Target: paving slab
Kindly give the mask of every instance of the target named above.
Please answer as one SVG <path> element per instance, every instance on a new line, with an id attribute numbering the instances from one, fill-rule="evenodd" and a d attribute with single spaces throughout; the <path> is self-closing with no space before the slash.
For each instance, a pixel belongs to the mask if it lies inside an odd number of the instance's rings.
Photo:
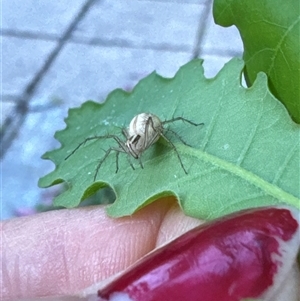
<path id="1" fill-rule="evenodd" d="M 242 56 L 243 44 L 238 30 L 235 26 L 227 27 L 226 28 L 215 24 L 212 13 L 212 7 L 210 7 L 208 20 L 206 20 L 205 29 L 201 43 L 202 49 L 202 53 L 208 54 L 221 55 L 229 55 L 229 54 L 237 56 Z"/>
<path id="2" fill-rule="evenodd" d="M 38 188 L 37 183 L 39 178 L 48 171 L 54 170 L 54 165 L 51 161 L 41 160 L 41 155 L 48 150 L 59 147 L 59 143 L 53 138 L 53 130 L 65 127 L 60 107 L 50 110 L 46 112 L 32 113 L 28 116 L 19 134 L 18 139 L 16 139 L 4 159 L 1 167 L 3 176 L 4 174 L 6 179 L 2 181 L 2 203 L 1 218 L 4 219 L 10 218 L 14 215 L 18 208 L 31 208 L 38 204 L 43 198 L 44 191 Z"/>
<path id="3" fill-rule="evenodd" d="M 55 46 L 57 44 L 52 41 L 36 40 L 12 37 L 2 36 L 2 93 L 4 97 L 7 95 L 11 96 L 16 95 L 20 95 L 41 67 L 48 56 Z"/>
<path id="4" fill-rule="evenodd" d="M 172 77 L 181 65 L 190 60 L 190 53 L 180 52 L 175 52 L 146 50 L 126 48 L 122 48 L 122 51 L 117 47 L 110 48 L 93 45 L 84 45 L 69 43 L 63 50 L 52 67 L 42 81 L 32 101 L 39 103 L 39 99 L 43 101 L 48 97 L 58 98 L 65 102 L 67 106 L 78 106 L 84 101 L 90 99 L 97 101 L 104 101 L 108 93 L 117 88 L 121 88 L 130 91 L 139 80 L 155 70 L 161 75 L 167 77 Z"/>
<path id="5" fill-rule="evenodd" d="M 15 95 L 17 96 L 10 96 L 10 100 L 4 101 L 2 96 L 2 99 L 1 97 L 0 112 L 0 124 L 2 127 L 6 116 L 8 116 L 12 114 L 15 106 L 14 100 L 19 96 Z"/>
<path id="6" fill-rule="evenodd" d="M 204 5 L 195 4 L 162 2 L 142 1 L 137 1 L 132 5 L 128 5 L 127 1 L 117 0 L 104 0 L 96 3 L 94 7 L 78 25 L 72 36 L 75 39 L 81 39 L 88 42 L 97 42 L 103 44 L 114 43 L 123 47 L 162 49 L 173 51 L 191 51 L 197 34 L 197 26 L 201 13 L 204 9 Z"/>
<path id="7" fill-rule="evenodd" d="M 2 28 L 4 31 L 8 30 L 18 32 L 24 32 L 28 31 L 60 36 L 67 27 L 85 1 L 86 0 L 59 1 L 45 0 L 41 1 L 31 0 L 26 0 L 22 1 L 18 0 L 1 0 L 2 10 Z"/>

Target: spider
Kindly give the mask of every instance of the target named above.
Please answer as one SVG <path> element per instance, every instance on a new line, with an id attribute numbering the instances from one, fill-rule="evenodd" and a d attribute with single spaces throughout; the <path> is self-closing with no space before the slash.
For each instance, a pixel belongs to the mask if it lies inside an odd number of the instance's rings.
<path id="1" fill-rule="evenodd" d="M 134 158 L 139 160 L 140 167 L 144 169 L 141 159 L 141 155 L 161 137 L 162 137 L 171 145 L 177 156 L 183 170 L 187 175 L 187 172 L 183 164 L 180 156 L 175 146 L 165 135 L 165 130 L 164 125 L 170 123 L 180 120 L 195 126 L 205 125 L 202 123 L 195 123 L 182 117 L 173 118 L 169 120 L 161 121 L 156 115 L 149 113 L 140 113 L 133 118 L 130 123 L 128 129 L 123 129 L 122 132 L 126 139 L 126 141 L 122 141 L 118 136 L 108 134 L 108 135 L 88 137 L 77 146 L 65 159 L 66 160 L 71 156 L 83 145 L 88 141 L 97 139 L 110 138 L 114 139 L 118 144 L 120 148 L 111 147 L 107 150 L 104 156 L 97 165 L 94 177 L 94 181 L 96 180 L 100 167 L 112 150 L 116 152 L 116 174 L 119 168 L 118 163 L 118 157 L 121 152 L 133 157 Z M 168 128 L 167 130 L 173 133 L 183 144 L 188 145 L 176 132 Z M 131 167 L 135 169 L 131 161 L 129 160 Z"/>

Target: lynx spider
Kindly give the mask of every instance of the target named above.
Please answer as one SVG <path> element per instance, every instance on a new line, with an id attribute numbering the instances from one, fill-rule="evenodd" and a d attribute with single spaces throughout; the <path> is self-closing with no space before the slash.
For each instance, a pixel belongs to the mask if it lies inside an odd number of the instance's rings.
<path id="1" fill-rule="evenodd" d="M 116 174 L 119 168 L 118 163 L 118 157 L 120 152 L 125 153 L 129 156 L 139 160 L 139 165 L 143 168 L 141 157 L 142 153 L 155 143 L 162 136 L 170 145 L 176 153 L 181 166 L 186 175 L 187 173 L 180 156 L 175 146 L 165 135 L 165 130 L 164 125 L 170 123 L 180 120 L 195 126 L 203 125 L 205 123 L 195 123 L 182 117 L 176 117 L 169 120 L 161 121 L 156 115 L 149 113 L 140 113 L 133 118 L 130 123 L 128 129 L 123 129 L 122 134 L 126 137 L 126 142 L 122 141 L 118 136 L 109 134 L 101 136 L 88 137 L 77 146 L 65 159 L 66 160 L 70 157 L 83 145 L 88 141 L 97 139 L 112 138 L 119 144 L 119 148 L 111 147 L 107 150 L 103 158 L 99 162 L 96 169 L 94 177 L 94 181 L 96 180 L 98 172 L 102 164 L 109 155 L 111 151 L 116 151 Z M 183 144 L 188 145 L 176 132 L 168 128 L 167 130 L 173 133 Z M 129 159 L 129 163 L 133 169 L 135 169 L 131 161 Z"/>

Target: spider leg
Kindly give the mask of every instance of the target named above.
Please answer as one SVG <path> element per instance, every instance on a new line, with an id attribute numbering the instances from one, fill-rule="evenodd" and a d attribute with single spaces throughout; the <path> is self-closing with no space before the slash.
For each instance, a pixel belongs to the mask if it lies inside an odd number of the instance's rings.
<path id="1" fill-rule="evenodd" d="M 185 173 L 186 174 L 188 174 L 183 164 L 180 156 L 177 150 L 177 149 L 173 143 L 162 133 L 160 135 L 169 143 L 176 153 L 177 156 L 181 166 Z"/>
<path id="2" fill-rule="evenodd" d="M 150 117 L 149 117 L 146 122 L 145 127 L 145 132 L 144 143 L 143 147 L 145 151 L 147 147 L 147 143 L 148 144 L 148 148 L 152 143 L 148 143 L 148 139 L 149 127 L 151 125 L 153 130 L 155 131 L 152 118 Z M 140 165 L 142 166 L 140 157 L 139 156 Z"/>
<path id="3" fill-rule="evenodd" d="M 99 162 L 96 168 L 95 174 L 94 177 L 94 181 L 96 180 L 97 176 L 98 173 L 101 166 L 105 160 L 111 152 L 111 151 L 115 151 L 116 153 L 116 173 L 118 172 L 119 168 L 119 154 L 124 151 L 123 149 L 113 148 L 112 147 L 108 149 L 103 157 Z"/>
<path id="4" fill-rule="evenodd" d="M 145 128 L 145 134 L 144 145 L 145 149 L 151 146 L 156 139 L 160 134 L 160 132 L 162 132 L 163 128 L 161 128 L 161 131 L 159 131 L 158 130 L 154 128 L 154 125 L 152 117 L 149 117 L 146 123 Z M 149 131 L 148 130 L 151 125 L 152 129 L 156 134 L 157 135 L 152 135 L 152 137 L 151 141 L 148 141 L 148 135 Z M 146 144 L 148 145 L 146 148 Z"/>
<path id="5" fill-rule="evenodd" d="M 143 150 L 145 150 L 149 148 L 153 143 L 154 140 L 159 136 L 159 132 L 154 128 L 154 125 L 152 117 L 149 117 L 146 122 L 145 127 L 144 133 Z M 152 135 L 152 139 L 150 141 L 149 138 L 149 128 L 151 125 L 152 129 L 156 134 L 157 135 Z M 144 167 L 141 158 L 142 152 L 141 152 L 138 157 L 139 163 L 142 169 L 144 169 Z"/>
<path id="6" fill-rule="evenodd" d="M 128 130 L 126 128 L 122 128 L 122 133 L 126 139 L 129 139 L 130 137 L 128 133 Z"/>
<path id="7" fill-rule="evenodd" d="M 144 169 L 143 162 L 142 164 L 141 156 L 138 157 L 139 163 L 142 169 Z"/>
<path id="8" fill-rule="evenodd" d="M 78 144 L 78 146 L 64 159 L 66 160 L 70 157 L 83 145 L 87 142 L 91 140 L 107 138 L 111 138 L 115 140 L 124 152 L 126 152 L 126 147 L 122 141 L 121 142 L 120 138 L 115 135 L 106 135 L 102 136 L 95 136 L 86 138 L 85 140 Z"/>
<path id="9" fill-rule="evenodd" d="M 66 158 L 65 156 L 65 160 L 66 160 L 70 157 L 83 145 L 88 141 L 95 139 L 101 139 L 97 136 L 93 136 L 95 137 L 90 137 L 85 139 L 85 140 L 78 144 L 78 146 L 74 149 L 73 150 Z"/>
<path id="10" fill-rule="evenodd" d="M 115 173 L 117 173 L 119 169 L 119 157 L 120 151 L 116 151 L 116 169 Z"/>
<path id="11" fill-rule="evenodd" d="M 134 171 L 135 169 L 130 159 L 130 156 L 132 155 L 128 154 L 128 151 L 127 154 L 127 158 L 128 162 Z"/>
<path id="12" fill-rule="evenodd" d="M 185 118 L 181 117 L 177 117 L 175 118 L 171 118 L 173 119 L 163 121 L 162 124 L 165 124 L 173 122 L 180 120 L 184 122 L 187 122 L 192 125 L 197 126 L 204 125 L 204 123 L 195 123 Z"/>
<path id="13" fill-rule="evenodd" d="M 105 160 L 112 150 L 113 150 L 115 149 L 111 148 L 107 150 L 104 156 L 99 162 L 96 168 L 94 177 L 94 181 L 96 181 L 97 175 L 100 168 L 102 164 Z M 118 164 L 117 165 L 118 167 Z"/>
<path id="14" fill-rule="evenodd" d="M 191 146 L 190 144 L 186 143 L 178 133 L 173 130 L 169 128 L 165 131 L 170 132 L 180 140 L 184 145 Z"/>
<path id="15" fill-rule="evenodd" d="M 185 118 L 181 117 L 176 117 L 165 121 L 161 123 L 164 124 L 165 124 L 180 120 L 184 122 L 187 122 L 191 124 L 192 125 L 197 126 L 204 125 L 204 123 L 195 123 Z M 169 128 L 167 128 L 166 131 L 167 132 L 169 131 L 181 141 L 184 145 L 191 146 L 191 145 L 185 142 L 178 133 L 173 130 Z M 170 140 L 169 142 L 171 144 L 172 144 Z"/>

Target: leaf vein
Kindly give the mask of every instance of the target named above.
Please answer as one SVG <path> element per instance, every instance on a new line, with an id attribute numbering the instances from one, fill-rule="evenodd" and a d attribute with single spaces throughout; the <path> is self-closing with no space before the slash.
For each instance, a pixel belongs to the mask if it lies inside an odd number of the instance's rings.
<path id="1" fill-rule="evenodd" d="M 300 206 L 299 205 L 299 198 L 287 192 L 271 183 L 268 182 L 259 176 L 241 167 L 229 162 L 215 156 L 202 151 L 201 150 L 191 149 L 190 152 L 194 154 L 194 156 L 200 158 L 204 161 L 219 167 L 235 175 L 259 188 L 267 194 L 273 197 L 296 207 Z"/>
<path id="2" fill-rule="evenodd" d="M 274 55 L 271 58 L 271 62 L 269 67 L 266 73 L 269 74 L 270 74 L 272 69 L 273 69 L 275 63 L 275 59 L 280 51 L 281 51 L 281 47 L 285 39 L 289 33 L 297 24 L 300 20 L 300 15 L 288 28 L 278 43 L 278 45 L 276 46 Z"/>
<path id="3" fill-rule="evenodd" d="M 222 93 L 220 97 L 219 96 L 219 101 L 215 111 L 211 119 L 210 125 L 207 128 L 207 133 L 203 139 L 202 142 L 202 148 L 203 152 L 207 146 L 210 139 L 213 133 L 214 128 L 218 119 L 218 118 L 221 108 L 222 99 L 224 95 L 224 91 L 222 89 Z"/>
<path id="4" fill-rule="evenodd" d="M 277 173 L 276 173 L 272 182 L 273 185 L 277 184 L 280 179 L 293 156 L 296 152 L 297 151 L 299 151 L 299 149 L 297 149 L 297 143 L 295 143 L 293 148 L 291 148 L 288 154 L 287 154 L 283 163 L 278 169 Z"/>
<path id="5" fill-rule="evenodd" d="M 255 122 L 251 132 L 250 133 L 246 142 L 236 162 L 237 165 L 241 165 L 245 157 L 253 142 L 254 138 L 255 137 L 263 114 L 262 101 L 260 102 L 261 106 L 260 107 L 259 114 L 255 115 L 257 116 L 256 122 Z M 265 95 L 268 93 L 266 91 Z M 264 96 L 262 99 L 265 97 L 266 96 Z"/>

